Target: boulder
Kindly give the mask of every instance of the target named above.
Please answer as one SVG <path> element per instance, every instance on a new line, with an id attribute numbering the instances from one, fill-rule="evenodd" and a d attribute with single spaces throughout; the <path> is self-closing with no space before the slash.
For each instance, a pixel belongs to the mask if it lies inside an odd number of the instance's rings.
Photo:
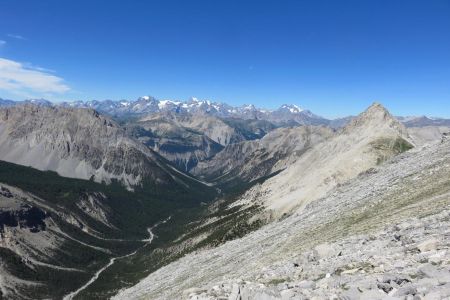
<path id="1" fill-rule="evenodd" d="M 433 238 L 426 240 L 418 244 L 417 247 L 418 248 L 420 252 L 425 252 L 435 250 L 437 249 L 439 242 L 437 239 Z"/>
<path id="2" fill-rule="evenodd" d="M 240 289 L 238 284 L 233 284 L 231 293 L 229 297 L 228 296 L 228 300 L 240 300 Z"/>
<path id="3" fill-rule="evenodd" d="M 393 296 L 397 297 L 401 297 L 409 295 L 415 295 L 417 292 L 417 290 L 415 286 L 410 283 L 407 283 L 399 289 L 394 293 L 393 292 Z"/>
<path id="4" fill-rule="evenodd" d="M 325 243 L 323 244 L 317 245 L 314 249 L 314 254 L 317 258 L 318 259 L 323 259 L 328 258 L 335 255 L 335 249 L 329 244 Z"/>
<path id="5" fill-rule="evenodd" d="M 183 299 L 190 298 L 194 295 L 196 294 L 200 294 L 207 291 L 205 289 L 197 288 L 193 287 L 195 288 L 190 288 L 185 290 L 182 292 L 183 298 Z"/>

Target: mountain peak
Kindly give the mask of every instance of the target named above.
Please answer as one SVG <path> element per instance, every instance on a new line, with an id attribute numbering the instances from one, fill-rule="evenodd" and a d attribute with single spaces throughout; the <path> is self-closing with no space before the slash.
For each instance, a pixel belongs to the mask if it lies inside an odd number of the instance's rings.
<path id="1" fill-rule="evenodd" d="M 281 109 L 288 110 L 292 113 L 299 113 L 303 111 L 304 110 L 300 107 L 294 104 L 284 104 L 279 108 Z"/>
<path id="2" fill-rule="evenodd" d="M 386 121 L 387 120 L 393 120 L 397 121 L 383 105 L 375 101 L 372 105 L 367 108 L 364 112 L 359 115 L 357 119 L 364 120 L 372 120 L 376 119 L 381 121 L 382 120 Z"/>
<path id="3" fill-rule="evenodd" d="M 368 111 L 374 112 L 378 112 L 376 111 L 382 112 L 389 113 L 388 111 L 381 103 L 377 102 L 373 102 L 366 110 L 366 112 L 370 112 Z"/>
<path id="4" fill-rule="evenodd" d="M 403 136 L 407 137 L 408 135 L 405 127 L 381 104 L 377 102 L 375 102 L 370 106 L 362 113 L 347 125 L 344 129 L 344 131 L 349 132 L 354 130 L 357 128 L 360 130 L 368 130 L 367 132 L 384 130 L 383 128 L 393 130 Z"/>
<path id="5" fill-rule="evenodd" d="M 146 96 L 148 95 L 140 97 L 135 101 L 138 102 L 156 102 L 157 100 L 157 99 L 151 96 Z M 123 100 L 119 101 L 114 101 L 117 102 L 123 102 Z"/>

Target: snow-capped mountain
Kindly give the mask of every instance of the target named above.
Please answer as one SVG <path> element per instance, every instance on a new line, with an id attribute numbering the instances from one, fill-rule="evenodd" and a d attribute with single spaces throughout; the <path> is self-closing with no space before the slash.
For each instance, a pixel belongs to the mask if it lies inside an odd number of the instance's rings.
<path id="1" fill-rule="evenodd" d="M 285 104 L 275 110 L 270 110 L 259 108 L 252 104 L 245 104 L 241 106 L 232 106 L 228 104 L 219 102 L 214 102 L 207 100 L 203 100 L 193 97 L 186 101 L 164 100 L 159 100 L 150 96 L 144 96 L 134 100 L 118 100 L 120 101 L 105 100 L 101 101 L 95 100 L 83 102 L 84 101 L 64 102 L 59 105 L 71 107 L 84 107 L 96 109 L 98 111 L 113 116 L 122 116 L 136 114 L 142 115 L 147 114 L 163 112 L 169 112 L 199 114 L 206 114 L 226 118 L 254 119 L 267 120 L 279 124 L 328 124 L 329 120 L 316 115 L 311 112 L 293 104 Z"/>
<path id="2" fill-rule="evenodd" d="M 310 111 L 302 108 L 296 105 L 290 104 L 284 104 L 278 109 L 269 113 L 267 117 L 268 120 L 275 123 L 288 124 L 290 123 L 304 125 L 328 125 L 331 121 L 320 116 L 314 114 Z"/>
<path id="3" fill-rule="evenodd" d="M 290 113 L 299 113 L 303 111 L 303 109 L 296 105 L 290 104 L 292 105 L 286 104 L 285 104 L 281 106 L 280 109 L 285 110 L 289 110 Z"/>

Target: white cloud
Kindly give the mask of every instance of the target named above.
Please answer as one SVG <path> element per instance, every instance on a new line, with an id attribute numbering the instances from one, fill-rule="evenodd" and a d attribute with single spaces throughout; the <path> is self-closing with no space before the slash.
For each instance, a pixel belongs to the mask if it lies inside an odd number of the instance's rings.
<path id="1" fill-rule="evenodd" d="M 8 37 L 21 40 L 26 40 L 26 38 L 22 37 L 24 36 L 13 34 L 7 34 Z"/>
<path id="2" fill-rule="evenodd" d="M 2 58 L 0 58 L 0 90 L 4 90 L 8 92 L 16 94 L 33 93 L 48 93 L 52 94 L 54 93 L 61 94 L 69 91 L 70 87 L 65 84 L 63 79 L 47 72 L 32 67 L 15 61 Z"/>
<path id="3" fill-rule="evenodd" d="M 0 40 L 0 46 L 2 46 L 6 44 L 6 41 L 2 40 Z"/>

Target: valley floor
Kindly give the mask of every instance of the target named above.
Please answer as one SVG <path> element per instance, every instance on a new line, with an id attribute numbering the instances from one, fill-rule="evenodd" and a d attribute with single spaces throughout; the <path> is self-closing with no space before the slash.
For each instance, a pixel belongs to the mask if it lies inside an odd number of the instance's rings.
<path id="1" fill-rule="evenodd" d="M 154 272 L 137 285 L 118 294 L 115 299 L 313 299 L 333 298 L 352 299 L 442 299 L 450 297 L 449 231 L 450 225 L 450 140 L 439 144 L 431 145 L 402 154 L 380 166 L 361 174 L 355 179 L 329 192 L 326 197 L 311 203 L 302 210 L 278 222 L 272 223 L 240 239 L 231 241 L 219 247 L 190 254 Z"/>

